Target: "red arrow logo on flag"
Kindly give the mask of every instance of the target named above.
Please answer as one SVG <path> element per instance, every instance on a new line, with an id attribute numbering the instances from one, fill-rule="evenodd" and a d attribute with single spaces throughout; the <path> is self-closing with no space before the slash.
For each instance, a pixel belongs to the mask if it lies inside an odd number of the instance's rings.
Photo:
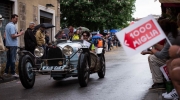
<path id="1" fill-rule="evenodd" d="M 134 48 L 133 40 L 130 36 L 128 32 L 128 34 L 126 33 L 125 32 L 124 43 L 125 45 L 135 50 L 136 48 L 135 46 Z"/>

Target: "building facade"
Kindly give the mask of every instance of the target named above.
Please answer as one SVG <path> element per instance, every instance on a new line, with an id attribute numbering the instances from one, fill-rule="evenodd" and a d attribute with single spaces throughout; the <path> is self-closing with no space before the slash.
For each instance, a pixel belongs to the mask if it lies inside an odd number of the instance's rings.
<path id="1" fill-rule="evenodd" d="M 52 23 L 55 27 L 51 29 L 47 29 L 50 34 L 50 42 L 55 40 L 54 36 L 60 29 L 60 5 L 58 1 L 59 0 L 0 0 L 0 14 L 4 19 L 2 22 L 2 27 L 0 27 L 0 32 L 2 35 L 3 36 L 5 29 L 6 24 L 11 20 L 11 16 L 12 14 L 16 14 L 20 17 L 18 17 L 18 22 L 16 25 L 17 30 L 19 31 L 22 29 L 25 31 L 28 27 L 30 22 L 35 22 L 37 25 L 41 23 Z M 6 52 L 0 54 L 0 63 L 2 63 L 6 62 Z M 18 38 L 19 40 L 19 46 L 23 47 L 24 45 L 24 37 L 22 36 Z"/>
<path id="2" fill-rule="evenodd" d="M 4 34 L 4 30 L 5 26 L 10 20 L 12 18 L 10 18 L 12 14 L 18 14 L 19 18 L 18 17 L 18 22 L 16 26 L 19 32 L 21 29 L 26 30 L 28 27 L 30 22 L 35 22 L 37 25 L 41 23 L 51 23 L 57 27 L 50 29 L 48 29 L 48 31 L 50 34 L 50 41 L 54 41 L 55 37 L 54 39 L 55 34 L 59 31 L 60 27 L 60 5 L 58 1 L 59 0 L 3 0 L 1 1 L 0 2 L 0 13 L 3 17 L 4 18 L 3 22 L 3 26 L 4 27 L 0 28 L 1 33 Z M 20 38 L 19 36 L 19 44 L 20 46 L 24 46 L 24 42 L 23 37 L 22 35 Z"/>

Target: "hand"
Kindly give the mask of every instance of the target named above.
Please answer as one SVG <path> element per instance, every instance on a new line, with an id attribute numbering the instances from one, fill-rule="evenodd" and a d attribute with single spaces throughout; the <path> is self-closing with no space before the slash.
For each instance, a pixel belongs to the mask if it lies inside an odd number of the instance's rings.
<path id="1" fill-rule="evenodd" d="M 154 48 L 151 49 L 152 54 L 155 54 L 156 52 L 160 52 Z"/>
<path id="2" fill-rule="evenodd" d="M 161 50 L 165 47 L 164 46 L 159 44 L 155 44 L 154 47 L 155 48 L 160 51 Z"/>
<path id="3" fill-rule="evenodd" d="M 178 57 L 179 54 L 177 55 L 178 49 L 180 48 L 180 46 L 177 46 L 177 45 L 173 45 L 169 48 L 169 55 L 171 58 L 175 58 Z M 179 52 L 180 53 L 180 52 Z"/>
<path id="4" fill-rule="evenodd" d="M 142 55 L 151 54 L 153 53 L 151 51 L 147 51 L 145 50 L 141 52 Z"/>
<path id="5" fill-rule="evenodd" d="M 22 31 L 19 32 L 20 35 L 23 35 L 24 33 L 23 29 Z"/>
<path id="6" fill-rule="evenodd" d="M 141 54 L 144 55 L 147 53 L 143 51 L 142 50 Z"/>

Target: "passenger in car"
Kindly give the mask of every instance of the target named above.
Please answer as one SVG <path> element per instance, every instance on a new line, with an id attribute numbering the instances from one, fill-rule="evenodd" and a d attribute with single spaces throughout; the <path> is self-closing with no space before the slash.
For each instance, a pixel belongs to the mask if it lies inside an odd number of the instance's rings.
<path id="1" fill-rule="evenodd" d="M 88 31 L 84 31 L 82 34 L 83 40 L 85 40 L 91 43 L 90 48 L 89 46 L 90 52 L 91 64 L 90 69 L 98 70 L 100 68 L 95 66 L 99 66 L 98 56 L 95 54 L 95 48 L 94 44 L 89 41 L 90 33 Z"/>
<path id="2" fill-rule="evenodd" d="M 92 52 L 95 52 L 95 48 L 94 44 L 89 41 L 90 33 L 88 31 L 84 31 L 82 34 L 83 38 L 83 40 L 85 40 L 91 43 L 90 47 L 89 47 Z"/>

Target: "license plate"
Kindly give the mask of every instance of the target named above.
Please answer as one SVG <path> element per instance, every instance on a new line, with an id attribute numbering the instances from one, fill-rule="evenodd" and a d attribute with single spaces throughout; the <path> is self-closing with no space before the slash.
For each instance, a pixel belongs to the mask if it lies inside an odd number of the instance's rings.
<path id="1" fill-rule="evenodd" d="M 43 65 L 42 70 L 52 70 L 54 67 L 54 70 L 61 70 L 62 68 L 62 66 L 44 66 Z"/>

